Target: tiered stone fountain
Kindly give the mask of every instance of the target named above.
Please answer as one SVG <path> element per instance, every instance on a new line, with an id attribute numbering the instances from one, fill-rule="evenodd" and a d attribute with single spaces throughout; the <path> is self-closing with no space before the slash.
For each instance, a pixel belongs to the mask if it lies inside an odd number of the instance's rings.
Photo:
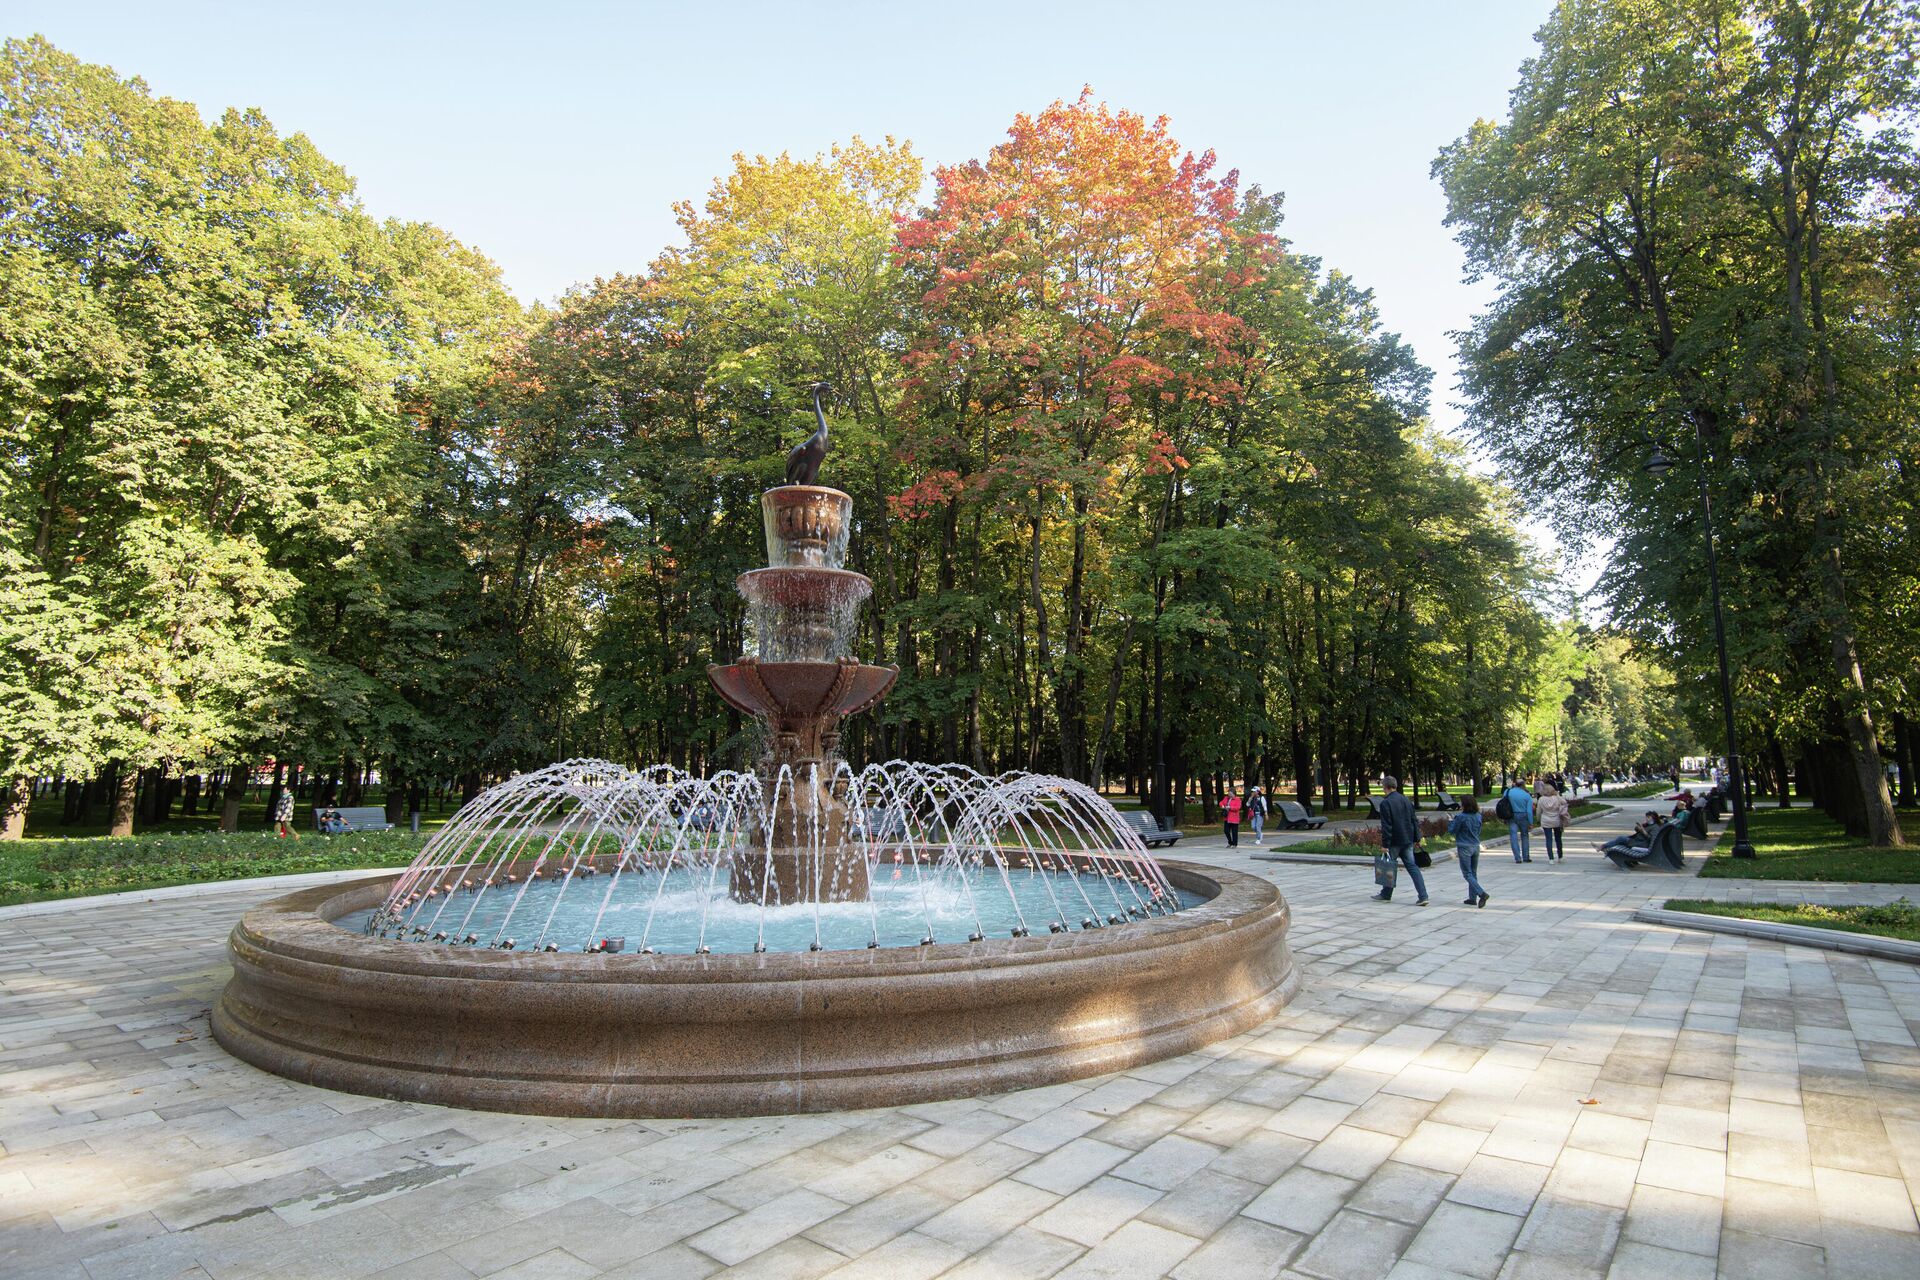
<path id="1" fill-rule="evenodd" d="M 897 667 L 861 663 L 849 653 L 855 613 L 871 592 L 871 580 L 844 567 L 852 499 L 842 491 L 810 484 L 789 484 L 766 491 L 761 500 L 769 567 L 742 573 L 736 585 L 749 604 L 749 638 L 757 651 L 729 664 L 709 666 L 709 680 L 728 703 L 765 724 L 766 745 L 757 767 L 770 808 L 771 829 L 764 856 L 737 858 L 732 869 L 729 892 L 736 901 L 774 906 L 804 902 L 866 901 L 870 892 L 867 852 L 853 845 L 846 803 L 833 785 L 842 765 L 837 752 L 840 720 L 874 706 L 891 690 Z"/>
<path id="2" fill-rule="evenodd" d="M 217 1041 L 241 1059 L 302 1081 L 379 1096 L 503 1110 L 590 1116 L 734 1115 L 870 1107 L 999 1092 L 1125 1069 L 1257 1026 L 1285 1005 L 1301 981 L 1287 947 L 1288 907 L 1268 881 L 1231 871 L 1155 860 L 1123 817 L 1093 789 L 1071 779 L 897 760 L 851 770 L 837 755 L 841 719 L 881 700 L 897 672 L 853 656 L 854 621 L 872 583 L 845 567 L 851 499 L 815 483 L 828 432 L 815 388 L 816 433 L 789 458 L 787 482 L 762 497 L 769 564 L 738 579 L 748 606 L 748 653 L 708 671 L 721 696 L 765 724 L 766 746 L 753 771 L 696 777 L 660 765 L 635 771 L 601 760 L 567 761 L 504 780 L 461 809 L 401 874 L 298 892 L 250 910 L 229 938 L 233 977 L 212 1013 Z"/>

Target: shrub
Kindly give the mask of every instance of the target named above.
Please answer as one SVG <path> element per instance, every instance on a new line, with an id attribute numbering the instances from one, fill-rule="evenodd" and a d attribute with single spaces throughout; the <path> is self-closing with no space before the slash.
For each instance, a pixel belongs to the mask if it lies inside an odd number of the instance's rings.
<path id="1" fill-rule="evenodd" d="M 1381 833 L 1377 826 L 1370 825 L 1362 828 L 1337 831 L 1331 841 L 1337 846 L 1347 846 L 1377 850 L 1382 847 Z M 1447 835 L 1449 821 L 1448 817 L 1419 818 L 1420 837 L 1423 841 Z"/>
<path id="2" fill-rule="evenodd" d="M 405 865 L 421 847 L 422 840 L 404 831 L 350 833 L 329 837 L 310 834 L 300 840 L 276 839 L 272 832 L 152 834 L 125 838 L 28 839 L 0 850 L 0 904 L 181 884 L 297 873 Z"/>

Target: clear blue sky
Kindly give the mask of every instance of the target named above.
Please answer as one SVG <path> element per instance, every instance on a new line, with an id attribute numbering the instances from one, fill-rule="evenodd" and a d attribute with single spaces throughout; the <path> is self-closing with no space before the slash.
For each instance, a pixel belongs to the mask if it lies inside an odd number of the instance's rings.
<path id="1" fill-rule="evenodd" d="M 673 236 L 670 201 L 701 196 L 734 152 L 811 154 L 851 135 L 907 137 L 932 164 L 984 156 L 1017 113 L 1076 95 L 1084 83 L 1114 105 L 1171 118 L 1177 138 L 1287 198 L 1287 232 L 1299 247 L 1375 289 L 1385 318 L 1436 371 L 1435 420 L 1453 429 L 1450 330 L 1463 326 L 1485 294 L 1461 283 L 1459 254 L 1441 224 L 1444 202 L 1427 172 L 1436 151 L 1481 116 L 1498 116 L 1551 0 L 1354 0 L 1348 3 L 910 3 L 415 3 L 104 3 L 10 0 L 0 14 L 4 35 L 44 34 L 59 46 L 217 115 L 226 106 L 260 106 L 283 132 L 302 131 L 354 176 L 372 213 L 434 221 L 494 258 L 523 299 L 549 298 L 594 276 L 641 269 Z"/>

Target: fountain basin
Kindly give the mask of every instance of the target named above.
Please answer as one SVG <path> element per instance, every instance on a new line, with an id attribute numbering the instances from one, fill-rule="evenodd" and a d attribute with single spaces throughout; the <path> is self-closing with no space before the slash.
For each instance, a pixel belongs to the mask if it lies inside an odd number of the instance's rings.
<path id="1" fill-rule="evenodd" d="M 289 894 L 246 913 L 229 938 L 234 974 L 213 1013 L 214 1035 L 229 1052 L 264 1069 L 319 1086 L 410 1101 L 539 1114 L 622 1117 L 774 1114 L 898 1105 L 1032 1087 L 1114 1071 L 1194 1049 L 1262 1023 L 1290 1000 L 1301 981 L 1287 946 L 1288 907 L 1271 883 L 1225 870 L 1167 861 L 1169 881 L 1206 901 L 1170 915 L 1099 930 L 977 942 L 800 954 L 662 955 L 501 952 L 388 941 L 347 932 L 332 921 L 383 902 L 394 876 Z"/>

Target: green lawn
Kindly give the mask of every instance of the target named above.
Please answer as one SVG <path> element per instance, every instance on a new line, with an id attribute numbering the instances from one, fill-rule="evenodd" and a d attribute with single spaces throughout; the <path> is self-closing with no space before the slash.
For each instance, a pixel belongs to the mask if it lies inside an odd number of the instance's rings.
<path id="1" fill-rule="evenodd" d="M 1876 906 L 1862 905 L 1766 904 L 1734 903 L 1687 899 L 1667 900 L 1666 909 L 1769 922 L 1806 926 L 1920 942 L 1920 907 L 1902 897 L 1894 903 Z"/>
<path id="2" fill-rule="evenodd" d="M 1873 849 L 1846 833 L 1842 827 L 1814 808 L 1804 806 L 1785 810 L 1766 806 L 1750 812 L 1750 836 L 1759 856 L 1753 859 L 1732 859 L 1732 821 L 1723 824 L 1718 844 L 1700 870 L 1702 878 L 1741 878 L 1882 883 L 1920 883 L 1920 846 L 1893 850 Z M 1909 840 L 1920 834 L 1904 810 Z"/>
<path id="3" fill-rule="evenodd" d="M 280 839 L 267 832 L 159 834 L 113 839 L 30 839 L 0 844 L 0 906 L 101 893 L 285 874 L 398 866 L 407 864 L 422 845 L 422 838 L 397 831 L 348 833 L 331 837 L 308 833 L 298 840 Z"/>

